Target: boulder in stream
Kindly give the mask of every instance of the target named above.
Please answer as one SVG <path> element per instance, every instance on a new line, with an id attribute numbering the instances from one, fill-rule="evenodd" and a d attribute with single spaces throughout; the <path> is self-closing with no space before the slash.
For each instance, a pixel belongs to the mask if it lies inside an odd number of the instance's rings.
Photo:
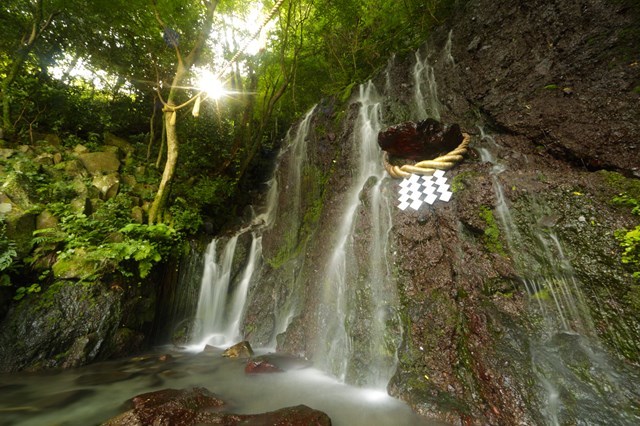
<path id="1" fill-rule="evenodd" d="M 232 346 L 225 350 L 222 354 L 223 357 L 236 358 L 248 358 L 252 357 L 254 353 L 248 341 L 242 341 Z"/>
<path id="2" fill-rule="evenodd" d="M 243 415 L 210 411 L 225 405 L 224 401 L 204 388 L 198 387 L 191 389 L 168 389 L 142 394 L 132 398 L 130 402 L 133 408 L 105 422 L 102 426 L 156 425 L 198 425 L 221 424 L 230 426 L 243 424 L 289 426 L 331 426 L 331 420 L 327 414 L 304 405 L 283 408 L 278 410 L 259 414 Z"/>
<path id="3" fill-rule="evenodd" d="M 266 373 L 285 372 L 281 369 L 267 360 L 265 359 L 254 359 L 248 361 L 245 367 L 245 374 L 259 374 Z"/>

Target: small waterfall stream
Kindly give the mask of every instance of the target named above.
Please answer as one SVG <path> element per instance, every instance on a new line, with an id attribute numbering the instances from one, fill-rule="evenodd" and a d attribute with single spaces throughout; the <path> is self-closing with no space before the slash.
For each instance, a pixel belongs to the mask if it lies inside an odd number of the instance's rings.
<path id="1" fill-rule="evenodd" d="M 625 383 L 622 378 L 636 376 L 628 367 L 615 359 L 603 349 L 598 339 L 590 312 L 573 267 L 565 255 L 562 243 L 553 229 L 540 226 L 542 213 L 533 212 L 533 222 L 522 227 L 517 225 L 509 208 L 499 176 L 508 169 L 499 159 L 501 148 L 492 137 L 480 129 L 481 145 L 476 147 L 483 161 L 492 164 L 491 174 L 496 201 L 495 212 L 505 236 L 507 244 L 532 302 L 535 313 L 541 321 L 540 335 L 530 340 L 530 353 L 534 372 L 544 393 L 543 400 L 545 407 L 543 414 L 548 425 L 566 424 L 569 419 L 604 424 L 633 424 L 635 416 L 629 406 L 633 406 L 638 390 L 635 383 Z M 598 412 L 587 413 L 588 407 L 599 407 Z M 532 243 L 526 245 L 527 237 Z"/>
<path id="2" fill-rule="evenodd" d="M 352 138 L 352 147 L 359 162 L 355 165 L 354 177 L 347 194 L 343 212 L 334 237 L 335 245 L 331 249 L 332 254 L 325 270 L 324 292 L 320 309 L 321 330 L 317 338 L 319 350 L 315 355 L 316 362 L 341 379 L 373 387 L 384 388 L 393 373 L 395 362 L 395 348 L 387 348 L 386 335 L 387 308 L 394 303 L 394 294 L 391 282 L 387 250 L 391 220 L 391 206 L 388 198 L 382 195 L 382 183 L 385 172 L 379 159 L 380 151 L 376 139 L 380 128 L 380 98 L 372 81 L 360 86 L 357 101 L 360 107 Z M 368 252 L 360 257 L 354 245 L 355 234 L 360 232 L 357 212 L 366 209 L 369 217 L 370 239 L 366 244 Z M 352 364 L 358 362 L 368 364 L 366 372 L 350 371 Z M 368 329 L 355 331 L 365 320 L 369 324 Z M 363 206 L 364 197 L 368 197 L 367 207 Z"/>
<path id="3" fill-rule="evenodd" d="M 261 237 L 252 232 L 252 240 L 247 261 L 235 286 L 231 288 L 234 283 L 232 273 L 233 262 L 239 235 L 235 235 L 227 241 L 219 257 L 217 255 L 219 241 L 215 239 L 209 244 L 205 258 L 204 270 L 196 315 L 192 341 L 201 348 L 208 344 L 215 346 L 229 346 L 242 340 L 241 323 L 250 283 L 259 263 L 261 251 Z"/>
<path id="4" fill-rule="evenodd" d="M 415 55 L 416 61 L 413 71 L 414 85 L 414 98 L 417 111 L 415 120 L 423 120 L 427 118 L 431 118 L 440 121 L 440 102 L 438 96 L 438 92 L 434 68 L 430 63 L 428 52 L 422 59 L 420 52 L 416 51 Z"/>

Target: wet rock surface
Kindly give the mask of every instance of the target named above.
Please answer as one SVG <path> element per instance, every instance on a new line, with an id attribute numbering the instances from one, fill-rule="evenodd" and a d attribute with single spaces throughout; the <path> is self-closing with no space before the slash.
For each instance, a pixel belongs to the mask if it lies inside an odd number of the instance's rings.
<path id="1" fill-rule="evenodd" d="M 406 122 L 391 126 L 379 132 L 378 137 L 378 143 L 381 149 L 396 157 L 417 160 L 430 159 L 453 150 L 462 142 L 463 138 L 460 128 L 457 124 L 446 125 L 433 119 L 427 119 L 419 122 Z"/>
<path id="2" fill-rule="evenodd" d="M 416 56 L 433 65 L 442 123 L 458 123 L 473 139 L 465 161 L 448 173 L 455 194 L 451 202 L 425 206 L 418 212 L 393 211 L 393 269 L 401 306 L 398 313 L 403 338 L 399 345 L 397 370 L 387 389 L 391 394 L 408 402 L 421 415 L 455 424 L 545 424 L 553 414 L 561 422 L 591 421 L 599 425 L 622 413 L 623 424 L 640 411 L 632 396 L 613 403 L 606 397 L 594 403 L 584 386 L 599 387 L 584 374 L 581 382 L 564 376 L 559 381 L 559 392 L 568 402 L 551 414 L 541 374 L 549 374 L 546 347 L 563 359 L 569 370 L 583 371 L 585 362 L 578 339 L 550 338 L 546 322 L 554 310 L 550 287 L 565 279 L 575 283 L 587 309 L 564 325 L 603 343 L 612 361 L 634 383 L 640 343 L 638 304 L 632 301 L 637 287 L 629 268 L 621 263 L 621 250 L 614 234 L 617 229 L 631 229 L 639 223 L 629 210 L 612 204 L 612 197 L 626 190 L 621 180 L 637 180 L 640 163 L 640 113 L 637 90 L 640 79 L 637 29 L 638 9 L 629 2 L 586 1 L 509 3 L 471 0 L 416 54 L 398 55 L 374 82 L 383 93 L 383 127 L 421 118 L 413 111 Z M 329 172 L 318 190 L 312 192 L 323 205 L 312 239 L 301 241 L 290 235 L 289 252 L 263 274 L 267 277 L 246 317 L 250 326 L 259 328 L 277 309 L 257 306 L 259 300 L 280 300 L 298 289 L 302 307 L 277 340 L 279 349 L 312 357 L 320 343 L 313 339 L 323 326 L 317 314 L 331 238 L 345 203 L 345 190 L 353 176 L 353 157 L 350 145 L 359 104 L 354 103 L 340 116 L 313 115 L 309 144 L 312 166 Z M 358 240 L 366 241 L 370 218 L 363 207 L 357 211 Z M 285 229 L 276 237 L 264 236 L 265 253 L 277 254 Z M 386 196 L 396 197 L 399 183 L 389 179 L 382 183 Z M 505 229 L 499 216 L 506 205 L 512 229 Z M 620 395 L 640 395 L 632 383 Z M 367 334 L 366 312 L 357 312 L 364 321 L 361 337 Z M 591 404 L 599 407 L 597 414 L 580 411 Z M 365 246 L 356 256 L 358 262 L 367 255 Z M 598 365 L 591 364 L 591 375 L 598 378 Z M 495 164 L 481 157 L 491 151 Z M 306 212 L 313 203 L 307 200 L 301 211 Z M 358 360 L 358 368 L 366 369 L 366 360 Z M 370 201 L 362 194 L 362 206 Z"/>
<path id="3" fill-rule="evenodd" d="M 254 353 L 252 347 L 248 341 L 242 341 L 232 346 L 225 350 L 222 354 L 223 357 L 236 358 L 250 358 Z"/>
<path id="4" fill-rule="evenodd" d="M 311 426 L 331 426 L 331 419 L 324 413 L 303 405 L 289 407 L 266 413 L 250 415 L 221 413 L 212 411 L 225 405 L 225 402 L 204 388 L 183 389 L 166 389 L 139 395 L 131 399 L 132 409 L 104 423 L 105 426 L 158 425 L 198 425 L 221 424 L 230 426 L 237 425 Z"/>

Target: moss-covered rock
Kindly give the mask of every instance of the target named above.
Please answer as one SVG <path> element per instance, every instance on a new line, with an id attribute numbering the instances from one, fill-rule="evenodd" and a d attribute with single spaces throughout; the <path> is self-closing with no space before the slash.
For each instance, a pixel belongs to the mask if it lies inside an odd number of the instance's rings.
<path id="1" fill-rule="evenodd" d="M 118 172 L 120 166 L 120 162 L 118 159 L 116 154 L 112 152 L 88 152 L 86 153 L 78 154 L 78 158 L 88 172 L 92 175 L 108 174 Z"/>
<path id="2" fill-rule="evenodd" d="M 16 306 L 11 310 L 0 326 L 0 371 L 15 371 L 21 369 L 37 369 L 61 366 L 75 366 L 87 363 L 100 355 L 106 342 L 112 339 L 116 331 L 122 315 L 122 294 L 110 291 L 101 284 L 92 285 L 76 283 L 71 281 L 57 281 L 41 293 L 28 295 Z"/>
<path id="3" fill-rule="evenodd" d="M 88 259 L 86 250 L 82 249 L 76 249 L 72 255 L 59 259 L 53 264 L 52 269 L 55 278 L 60 279 L 88 279 L 95 276 L 100 269 L 100 262 Z"/>

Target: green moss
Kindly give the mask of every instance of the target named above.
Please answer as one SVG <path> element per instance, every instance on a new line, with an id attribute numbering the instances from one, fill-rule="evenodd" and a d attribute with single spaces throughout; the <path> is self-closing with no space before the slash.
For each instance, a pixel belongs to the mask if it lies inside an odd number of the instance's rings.
<path id="1" fill-rule="evenodd" d="M 532 295 L 533 298 L 543 301 L 549 301 L 551 300 L 551 296 L 550 292 L 548 288 L 544 288 Z"/>
<path id="2" fill-rule="evenodd" d="M 88 259 L 86 251 L 81 249 L 76 249 L 73 253 L 67 256 L 59 258 L 52 267 L 53 272 L 55 277 L 67 279 L 71 278 L 86 279 L 96 274 L 100 268 L 98 262 Z"/>
<path id="3" fill-rule="evenodd" d="M 603 171 L 599 172 L 606 182 L 617 194 L 610 200 L 611 204 L 625 208 L 629 208 L 632 214 L 640 216 L 640 180 L 636 179 L 627 178 L 618 173 L 612 172 Z M 621 262 L 630 266 L 633 272 L 634 277 L 640 279 L 640 225 L 637 225 L 633 230 L 623 229 L 616 230 L 615 235 L 623 251 L 621 258 Z"/>
<path id="4" fill-rule="evenodd" d="M 469 182 L 475 178 L 479 173 L 472 171 L 466 171 L 457 174 L 452 180 L 451 189 L 452 192 L 455 193 L 459 192 L 465 189 L 469 186 Z"/>
<path id="5" fill-rule="evenodd" d="M 635 311 L 640 312 L 640 285 L 632 285 L 626 296 L 626 300 Z"/>
<path id="6" fill-rule="evenodd" d="M 635 88 L 634 86 L 633 93 L 640 94 L 640 86 L 636 86 Z"/>
<path id="7" fill-rule="evenodd" d="M 482 293 L 487 296 L 499 296 L 507 298 L 513 298 L 516 288 L 513 282 L 498 276 L 498 278 L 488 279 L 483 282 Z"/>
<path id="8" fill-rule="evenodd" d="M 640 180 L 626 177 L 619 173 L 602 170 L 596 173 L 602 177 L 606 184 L 610 186 L 617 194 L 625 194 L 631 198 L 640 199 Z"/>
<path id="9" fill-rule="evenodd" d="M 324 203 L 325 189 L 330 173 L 325 174 L 317 167 L 310 165 L 306 165 L 302 171 L 303 180 L 301 184 L 302 189 L 301 204 L 304 209 L 301 222 L 297 228 L 289 228 L 284 235 L 283 241 L 280 245 L 276 255 L 266 261 L 274 268 L 279 268 L 289 260 L 299 255 L 311 238 L 315 231 L 323 209 Z M 295 214 L 298 212 L 291 212 Z"/>
<path id="10" fill-rule="evenodd" d="M 52 307 L 57 296 L 64 286 L 72 284 L 66 281 L 57 281 L 47 288 L 44 292 L 39 294 L 35 300 L 37 304 L 35 309 L 38 311 L 43 312 L 48 310 Z M 55 319 L 52 316 L 51 319 Z"/>
<path id="11" fill-rule="evenodd" d="M 481 206 L 479 214 L 480 218 L 485 222 L 486 226 L 484 230 L 484 241 L 485 245 L 490 252 L 499 254 L 506 257 L 506 252 L 502 244 L 500 237 L 500 230 L 498 226 L 492 210 L 485 206 Z"/>

